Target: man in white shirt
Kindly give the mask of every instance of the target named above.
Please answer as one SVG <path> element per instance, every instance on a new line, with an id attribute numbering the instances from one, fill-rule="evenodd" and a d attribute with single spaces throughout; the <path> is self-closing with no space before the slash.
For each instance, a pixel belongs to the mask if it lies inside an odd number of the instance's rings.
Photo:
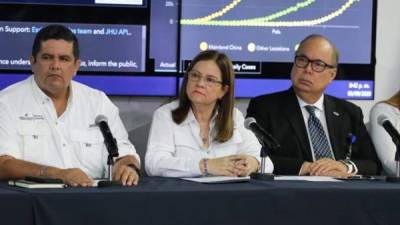
<path id="1" fill-rule="evenodd" d="M 0 179 L 18 179 L 28 176 L 38 176 L 62 179 L 66 183 L 73 186 L 92 186 L 94 178 L 104 177 L 107 172 L 107 153 L 99 127 L 95 125 L 95 118 L 99 115 L 104 115 L 117 142 L 119 150 L 119 158 L 117 158 L 112 171 L 114 180 L 119 181 L 124 185 L 130 185 L 137 184 L 139 177 L 137 170 L 140 166 L 139 158 L 134 147 L 128 140 L 128 136 L 120 118 L 118 110 L 103 92 L 91 88 L 72 80 L 80 66 L 78 41 L 75 35 L 67 28 L 61 25 L 51 25 L 42 29 L 37 35 L 34 42 L 30 59 L 33 75 L 28 78 L 9 87 L 0 92 Z"/>
<path id="2" fill-rule="evenodd" d="M 327 87 L 336 77 L 338 62 L 338 52 L 332 43 L 321 35 L 310 35 L 301 42 L 297 50 L 291 72 L 292 87 L 288 90 L 266 95 L 259 96 L 251 100 L 247 112 L 247 116 L 254 117 L 257 121 L 266 131 L 271 133 L 281 143 L 281 149 L 271 153 L 271 158 L 274 164 L 276 174 L 299 175 L 308 175 L 346 177 L 356 174 L 369 175 L 374 175 L 379 173 L 381 166 L 377 157 L 374 147 L 363 122 L 363 117 L 361 109 L 352 103 L 324 94 Z M 351 136 L 356 137 L 354 142 Z"/>

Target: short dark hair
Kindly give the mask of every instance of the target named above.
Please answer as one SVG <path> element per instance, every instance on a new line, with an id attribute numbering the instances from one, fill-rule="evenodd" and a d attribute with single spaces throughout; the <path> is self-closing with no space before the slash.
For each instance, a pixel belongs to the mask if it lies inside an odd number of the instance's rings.
<path id="1" fill-rule="evenodd" d="M 218 99 L 214 113 L 218 111 L 215 124 L 217 132 L 214 140 L 221 142 L 227 142 L 233 135 L 233 127 L 234 129 L 233 120 L 234 94 L 234 78 L 235 76 L 231 60 L 223 53 L 212 50 L 208 50 L 199 53 L 191 62 L 186 71 L 180 91 L 179 98 L 179 105 L 176 109 L 172 111 L 172 116 L 173 120 L 176 124 L 180 124 L 187 116 L 191 106 L 191 102 L 187 94 L 186 89 L 188 82 L 188 72 L 190 72 L 198 62 L 211 60 L 215 62 L 220 70 L 221 71 L 222 85 L 228 87 L 228 90 L 224 96 L 219 100 Z"/>
<path id="2" fill-rule="evenodd" d="M 333 43 L 328 39 L 322 35 L 318 34 L 311 34 L 304 38 L 300 43 L 297 49 L 296 50 L 295 54 L 297 55 L 300 49 L 302 48 L 303 44 L 309 40 L 314 39 L 322 39 L 329 43 L 332 49 L 332 60 L 334 60 L 334 66 L 338 66 L 339 60 L 339 53 L 337 49 Z"/>
<path id="3" fill-rule="evenodd" d="M 68 42 L 72 42 L 73 44 L 73 54 L 75 58 L 75 60 L 79 59 L 79 45 L 78 40 L 74 33 L 71 30 L 64 26 L 59 24 L 54 24 L 45 27 L 40 30 L 37 34 L 34 40 L 32 48 L 32 56 L 36 61 L 36 57 L 39 52 L 40 51 L 42 46 L 42 42 L 44 42 L 51 39 L 60 40 L 64 40 Z"/>

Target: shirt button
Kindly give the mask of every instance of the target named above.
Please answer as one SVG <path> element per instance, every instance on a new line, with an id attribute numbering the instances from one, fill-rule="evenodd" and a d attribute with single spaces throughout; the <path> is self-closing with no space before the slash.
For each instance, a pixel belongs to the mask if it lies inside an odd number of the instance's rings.
<path id="1" fill-rule="evenodd" d="M 66 144 L 64 143 L 61 145 L 64 147 L 66 147 Z"/>

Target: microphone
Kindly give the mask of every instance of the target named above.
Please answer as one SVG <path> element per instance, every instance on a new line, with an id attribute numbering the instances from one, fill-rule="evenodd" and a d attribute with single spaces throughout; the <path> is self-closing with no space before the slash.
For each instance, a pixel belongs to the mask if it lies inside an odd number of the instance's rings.
<path id="1" fill-rule="evenodd" d="M 102 115 L 98 115 L 95 119 L 95 124 L 99 127 L 102 134 L 104 138 L 104 143 L 107 149 L 108 153 L 107 163 L 108 167 L 108 180 L 102 180 L 98 182 L 98 187 L 105 187 L 120 186 L 123 184 L 119 181 L 113 181 L 112 172 L 112 168 L 114 164 L 114 157 L 119 157 L 117 142 L 115 138 L 113 136 L 108 125 L 108 121 L 106 116 Z"/>
<path id="2" fill-rule="evenodd" d="M 108 125 L 108 121 L 106 116 L 102 115 L 98 115 L 95 119 L 95 124 L 99 127 L 104 139 L 104 144 L 105 144 L 110 156 L 113 157 L 118 157 L 119 153 L 118 152 L 118 148 L 116 139 L 113 136 Z"/>
<path id="3" fill-rule="evenodd" d="M 244 123 L 245 128 L 246 128 L 252 131 L 256 136 L 261 144 L 265 147 L 269 149 L 275 149 L 273 150 L 280 148 L 280 144 L 278 142 L 274 137 L 259 126 L 256 121 L 255 118 L 251 117 L 247 117 Z"/>
<path id="4" fill-rule="evenodd" d="M 394 127 L 387 116 L 385 115 L 380 115 L 377 120 L 379 125 L 381 125 L 391 137 L 393 142 L 394 142 L 396 146 L 400 145 L 400 135 L 398 131 Z"/>
<path id="5" fill-rule="evenodd" d="M 386 177 L 386 181 L 389 182 L 400 182 L 400 134 L 392 124 L 389 119 L 386 115 L 380 115 L 377 120 L 378 124 L 382 126 L 391 137 L 396 147 L 395 159 L 396 163 L 396 176 L 390 176 Z"/>
<path id="6" fill-rule="evenodd" d="M 352 155 L 352 147 L 354 143 L 355 143 L 357 138 L 356 137 L 356 136 L 351 133 L 348 133 L 348 134 L 346 138 L 347 143 L 348 147 L 348 151 L 346 155 L 346 160 L 350 160 Z"/>
<path id="7" fill-rule="evenodd" d="M 274 138 L 257 124 L 255 118 L 251 117 L 249 117 L 245 120 L 244 125 L 245 127 L 253 132 L 262 146 L 260 153 L 261 160 L 260 167 L 260 172 L 255 172 L 251 174 L 250 175 L 251 178 L 257 180 L 274 180 L 274 175 L 269 173 L 265 173 L 265 162 L 266 158 L 268 155 L 268 150 L 274 149 L 273 150 L 280 148 L 280 146 L 276 139 Z"/>

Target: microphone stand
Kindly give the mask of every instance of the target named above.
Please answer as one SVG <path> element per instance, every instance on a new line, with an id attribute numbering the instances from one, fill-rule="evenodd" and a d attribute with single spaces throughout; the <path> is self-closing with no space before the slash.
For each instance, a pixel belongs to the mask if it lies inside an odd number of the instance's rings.
<path id="1" fill-rule="evenodd" d="M 98 182 L 98 187 L 111 187 L 122 186 L 122 183 L 118 181 L 113 181 L 112 174 L 114 162 L 114 157 L 118 157 L 119 156 L 118 149 L 116 142 L 116 141 L 115 137 L 113 140 L 115 144 L 116 145 L 114 145 L 116 149 L 110 149 L 110 148 L 107 144 L 108 156 L 107 160 L 108 170 L 108 180 L 103 180 Z"/>
<path id="2" fill-rule="evenodd" d="M 270 173 L 265 173 L 265 162 L 266 158 L 268 155 L 268 148 L 267 148 L 265 143 L 261 142 L 262 143 L 262 147 L 260 153 L 261 160 L 260 167 L 260 172 L 255 172 L 251 174 L 250 173 L 250 178 L 256 180 L 274 180 L 274 174 Z M 270 147 L 274 150 L 275 150 L 280 147 L 275 146 L 274 148 Z"/>
<path id="3" fill-rule="evenodd" d="M 398 140 L 393 140 L 396 146 L 395 160 L 396 162 L 396 176 L 390 176 L 386 177 L 386 181 L 389 182 L 400 182 L 400 141 Z"/>

